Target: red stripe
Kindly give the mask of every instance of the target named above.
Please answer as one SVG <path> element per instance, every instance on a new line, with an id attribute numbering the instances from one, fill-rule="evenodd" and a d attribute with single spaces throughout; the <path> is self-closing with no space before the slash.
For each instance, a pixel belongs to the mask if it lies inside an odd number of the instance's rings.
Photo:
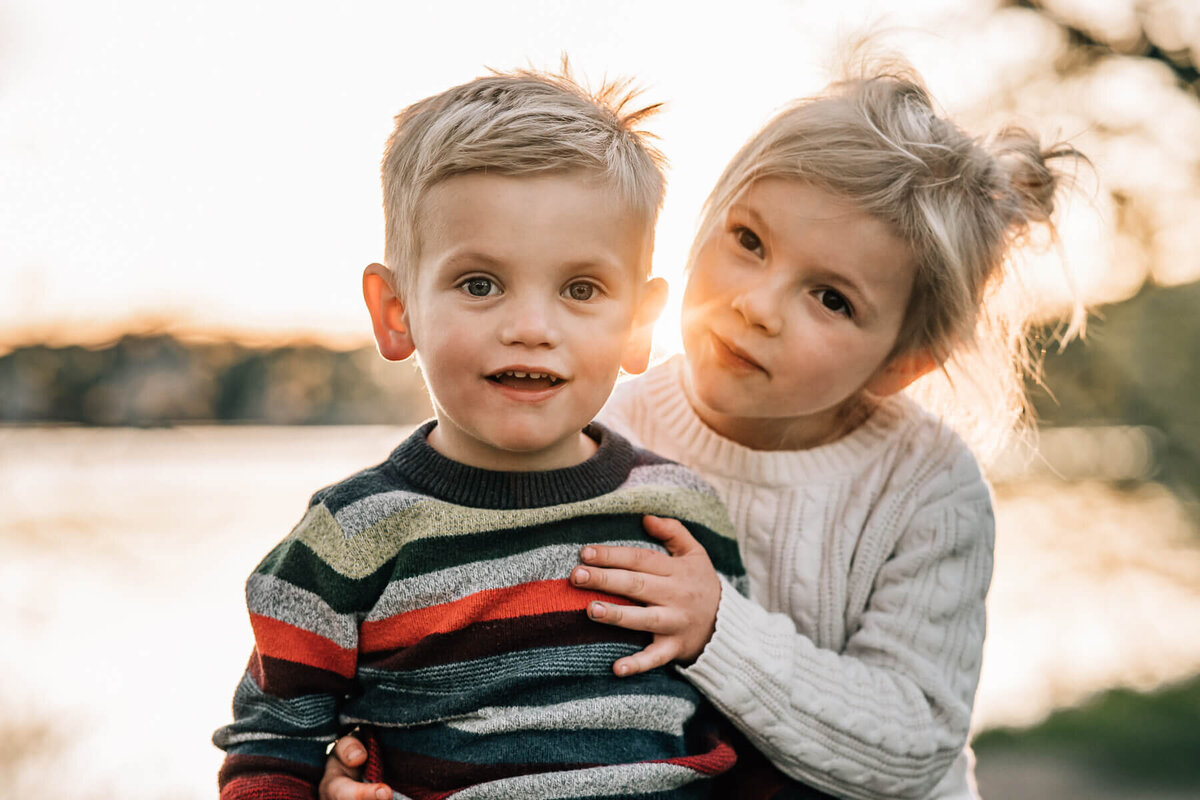
<path id="1" fill-rule="evenodd" d="M 582 611 L 595 599 L 617 604 L 631 604 L 628 600 L 598 592 L 581 590 L 571 585 L 566 578 L 526 583 L 504 588 L 484 590 L 451 602 L 417 609 L 382 620 L 363 622 L 360 632 L 360 649 L 365 653 L 410 646 L 433 634 L 450 633 L 477 622 L 499 620 L 566 611 Z"/>
<path id="2" fill-rule="evenodd" d="M 257 649 L 261 655 L 327 670 L 348 678 L 354 677 L 356 664 L 356 650 L 343 648 L 328 639 L 293 625 L 265 616 L 251 613 L 251 621 Z"/>
<path id="3" fill-rule="evenodd" d="M 728 742 L 723 740 L 717 740 L 713 749 L 705 753 L 665 759 L 652 763 L 666 763 L 682 766 L 707 775 L 718 775 L 731 769 L 738 759 L 734 750 Z"/>

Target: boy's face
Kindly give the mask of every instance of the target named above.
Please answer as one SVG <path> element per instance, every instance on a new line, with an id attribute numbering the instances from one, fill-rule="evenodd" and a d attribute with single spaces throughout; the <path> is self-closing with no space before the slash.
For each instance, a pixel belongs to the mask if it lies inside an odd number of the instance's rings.
<path id="1" fill-rule="evenodd" d="M 584 172 L 521 177 L 472 173 L 450 178 L 430 188 L 423 201 L 420 222 L 420 257 L 402 298 L 378 284 L 386 280 L 369 267 L 363 284 L 382 354 L 389 358 L 406 357 L 415 347 L 439 420 L 429 442 L 444 455 L 466 464 L 500 470 L 542 470 L 574 465 L 586 459 L 595 446 L 581 432 L 607 400 L 621 365 L 634 372 L 644 370 L 649 348 L 649 329 L 666 293 L 664 282 L 644 280 L 651 233 L 641 219 L 607 185 Z"/>

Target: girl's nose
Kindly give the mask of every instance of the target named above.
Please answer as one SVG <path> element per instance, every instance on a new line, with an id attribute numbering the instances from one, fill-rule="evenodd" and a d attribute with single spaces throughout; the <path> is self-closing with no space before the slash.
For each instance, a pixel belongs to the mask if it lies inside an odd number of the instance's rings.
<path id="1" fill-rule="evenodd" d="M 770 336 L 778 335 L 782 329 L 783 319 L 780 299 L 783 288 L 773 285 L 770 281 L 761 280 L 742 287 L 734 295 L 731 301 L 731 307 L 742 316 L 746 324 Z"/>

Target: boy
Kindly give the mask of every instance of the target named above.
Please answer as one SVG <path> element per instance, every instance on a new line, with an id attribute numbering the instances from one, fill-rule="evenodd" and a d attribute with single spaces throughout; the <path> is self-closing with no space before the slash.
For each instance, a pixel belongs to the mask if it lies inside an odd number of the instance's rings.
<path id="1" fill-rule="evenodd" d="M 591 623 L 584 610 L 592 599 L 621 600 L 572 588 L 567 579 L 583 545 L 595 543 L 651 544 L 641 527 L 645 513 L 681 518 L 706 547 L 718 570 L 740 583 L 744 576 L 726 513 L 712 490 L 684 468 L 640 450 L 590 421 L 609 395 L 620 368 L 639 373 L 648 365 L 651 326 L 666 295 L 662 279 L 648 279 L 654 223 L 663 190 L 657 159 L 632 127 L 645 112 L 624 114 L 611 89 L 591 98 L 566 77 L 521 73 L 481 78 L 415 104 L 399 114 L 383 163 L 387 263 L 367 266 L 362 285 L 379 351 L 390 361 L 417 355 L 437 414 L 380 464 L 316 493 L 302 522 L 259 564 L 246 586 L 256 646 L 234 700 L 235 722 L 215 732 L 214 743 L 229 752 L 219 778 L 222 798 L 313 798 L 328 746 L 342 726 L 364 725 L 373 754 L 368 774 L 411 797 L 706 796 L 710 778 L 731 766 L 732 752 L 713 729 L 699 693 L 668 668 L 617 681 L 613 660 L 640 650 L 649 638 Z"/>

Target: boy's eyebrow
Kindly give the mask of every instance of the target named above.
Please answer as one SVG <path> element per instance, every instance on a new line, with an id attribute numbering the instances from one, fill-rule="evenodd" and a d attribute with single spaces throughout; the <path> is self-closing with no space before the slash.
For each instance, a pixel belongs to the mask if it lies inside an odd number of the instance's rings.
<path id="1" fill-rule="evenodd" d="M 472 250 L 466 250 L 454 253 L 447 257 L 443 263 L 443 268 L 456 269 L 469 267 L 474 268 L 495 268 L 505 265 L 503 260 L 484 252 Z M 583 272 L 600 270 L 613 271 L 620 269 L 620 264 L 601 258 L 584 258 L 563 263 L 561 267 L 566 271 L 579 271 Z"/>
<path id="2" fill-rule="evenodd" d="M 493 256 L 483 252 L 469 250 L 452 253 L 443 263 L 446 267 L 475 266 L 495 267 L 501 265 L 503 262 Z"/>

